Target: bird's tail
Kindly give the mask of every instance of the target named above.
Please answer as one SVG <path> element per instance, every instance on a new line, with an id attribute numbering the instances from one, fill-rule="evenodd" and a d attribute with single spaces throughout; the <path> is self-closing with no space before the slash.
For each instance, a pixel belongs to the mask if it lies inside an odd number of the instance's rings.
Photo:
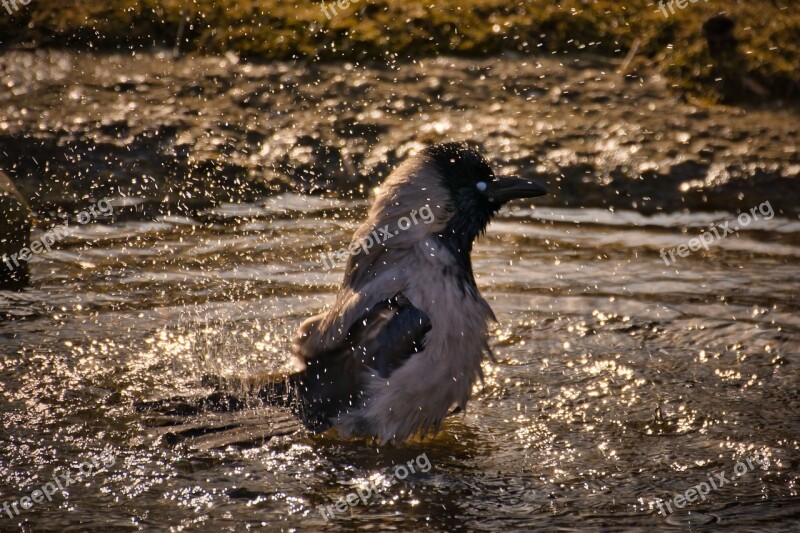
<path id="1" fill-rule="evenodd" d="M 219 376 L 207 376 L 203 378 L 203 383 L 216 389 L 218 393 L 227 393 L 257 403 L 278 407 L 291 408 L 292 402 L 292 384 L 296 379 L 296 374 L 285 374 L 268 372 L 245 377 L 224 378 Z"/>
<path id="2" fill-rule="evenodd" d="M 325 361 L 313 361 L 303 371 L 287 374 L 266 373 L 248 377 L 223 380 L 217 380 L 217 387 L 220 391 L 224 390 L 233 391 L 260 404 L 287 409 L 298 418 L 304 427 L 312 432 L 319 433 L 329 429 L 332 425 L 331 419 L 344 407 L 339 404 L 354 401 L 357 396 L 355 378 L 349 375 L 357 370 L 348 368 L 354 365 L 340 364 Z M 345 387 L 345 392 L 332 393 L 330 388 Z"/>
<path id="3" fill-rule="evenodd" d="M 266 374 L 247 378 L 224 378 L 208 375 L 202 383 L 215 389 L 212 393 L 200 396 L 175 397 L 154 401 L 135 403 L 135 409 L 146 414 L 145 421 L 149 437 L 164 437 L 169 444 L 185 443 L 196 449 L 209 449 L 235 445 L 248 445 L 257 444 L 273 437 L 295 433 L 304 427 L 312 429 L 304 418 L 296 400 L 295 388 L 292 384 L 296 379 L 295 375 Z"/>
<path id="4" fill-rule="evenodd" d="M 202 384 L 217 390 L 205 396 L 179 396 L 158 400 L 137 402 L 133 405 L 137 411 L 150 412 L 174 416 L 189 416 L 205 412 L 230 412 L 265 405 L 288 408 L 291 406 L 290 392 L 293 375 L 282 375 L 269 373 L 250 377 L 225 378 L 211 375 L 204 376 Z"/>

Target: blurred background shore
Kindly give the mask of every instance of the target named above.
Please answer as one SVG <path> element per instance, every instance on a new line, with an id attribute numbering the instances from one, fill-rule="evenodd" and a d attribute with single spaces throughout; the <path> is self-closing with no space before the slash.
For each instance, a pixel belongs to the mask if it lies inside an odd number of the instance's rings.
<path id="1" fill-rule="evenodd" d="M 582 53 L 623 60 L 633 50 L 627 70 L 635 75 L 639 66 L 648 65 L 664 75 L 673 90 L 700 95 L 709 100 L 752 101 L 798 98 L 798 68 L 800 53 L 800 12 L 788 0 L 669 0 L 660 3 L 653 0 L 575 0 L 516 2 L 497 0 L 388 1 L 384 0 L 297 1 L 241 0 L 111 0 L 104 2 L 85 1 L 33 0 L 25 7 L 16 0 L 0 16 L 0 46 L 36 47 L 65 46 L 96 50 L 114 50 L 158 46 L 173 47 L 182 52 L 216 53 L 233 52 L 245 57 L 272 60 L 403 60 L 442 55 L 480 57 L 509 51 L 524 54 Z M 720 14 L 734 22 L 719 21 L 702 28 L 705 22 Z M 744 75 L 751 80 L 743 83 L 735 77 Z"/>
<path id="2" fill-rule="evenodd" d="M 138 211 L 190 211 L 222 201 L 248 201 L 285 191 L 364 197 L 402 158 L 425 143 L 450 138 L 478 141 L 496 165 L 543 180 L 559 192 L 544 202 L 589 207 L 614 207 L 644 212 L 747 209 L 768 199 L 779 212 L 794 212 L 800 203 L 797 111 L 800 15 L 783 1 L 657 3 L 650 0 L 532 2 L 519 5 L 496 0 L 421 2 L 362 1 L 349 3 L 233 1 L 123 1 L 63 3 L 39 0 L 3 9 L 0 19 L 0 163 L 39 213 L 70 211 L 103 197 L 137 197 Z"/>

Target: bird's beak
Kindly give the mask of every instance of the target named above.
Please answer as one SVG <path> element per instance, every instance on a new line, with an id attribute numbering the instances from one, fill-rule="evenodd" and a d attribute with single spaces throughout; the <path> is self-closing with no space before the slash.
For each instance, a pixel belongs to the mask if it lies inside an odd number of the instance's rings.
<path id="1" fill-rule="evenodd" d="M 503 204 L 514 199 L 539 197 L 547 194 L 547 190 L 543 185 L 531 180 L 513 177 L 500 177 L 492 181 L 488 193 L 490 200 L 494 203 L 499 204 Z"/>

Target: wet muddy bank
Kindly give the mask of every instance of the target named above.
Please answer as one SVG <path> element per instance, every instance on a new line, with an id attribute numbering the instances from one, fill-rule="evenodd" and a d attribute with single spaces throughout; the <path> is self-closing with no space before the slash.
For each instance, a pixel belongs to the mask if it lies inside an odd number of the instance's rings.
<path id="1" fill-rule="evenodd" d="M 439 58 L 386 67 L 336 63 L 303 65 L 286 62 L 261 63 L 240 60 L 237 56 L 173 58 L 167 53 L 106 54 L 54 51 L 14 51 L 0 56 L 5 87 L 0 92 L 0 162 L 39 213 L 103 198 L 134 198 L 161 211 L 189 211 L 226 201 L 251 201 L 286 190 L 363 197 L 394 165 L 425 142 L 451 138 L 477 141 L 499 170 L 538 177 L 555 193 L 539 204 L 632 209 L 647 213 L 687 209 L 731 212 L 769 201 L 778 213 L 797 213 L 800 202 L 797 112 L 790 110 L 699 106 L 679 100 L 655 73 L 642 80 L 616 74 L 614 65 L 581 57 L 540 58 L 512 56 L 490 59 Z"/>

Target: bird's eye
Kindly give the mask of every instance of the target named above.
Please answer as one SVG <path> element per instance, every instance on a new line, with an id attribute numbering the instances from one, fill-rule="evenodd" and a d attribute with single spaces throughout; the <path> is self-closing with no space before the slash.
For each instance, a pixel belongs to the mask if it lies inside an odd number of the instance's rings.
<path id="1" fill-rule="evenodd" d="M 476 188 L 480 191 L 482 192 L 486 190 L 487 188 L 487 184 L 485 181 L 481 181 L 476 183 Z"/>

